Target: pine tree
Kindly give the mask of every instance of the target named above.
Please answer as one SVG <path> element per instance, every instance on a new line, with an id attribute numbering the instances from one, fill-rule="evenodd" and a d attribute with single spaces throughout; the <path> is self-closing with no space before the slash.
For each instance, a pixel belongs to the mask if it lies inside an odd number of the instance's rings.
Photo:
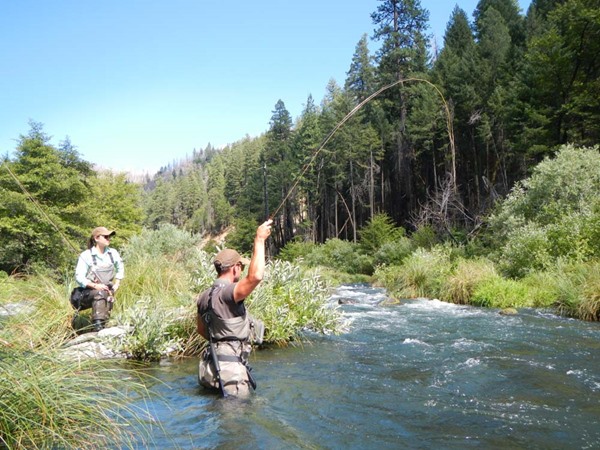
<path id="1" fill-rule="evenodd" d="M 423 74 L 427 69 L 426 31 L 428 16 L 428 12 L 421 7 L 419 0 L 381 0 L 377 9 L 371 16 L 376 27 L 373 38 L 383 41 L 380 49 L 377 54 L 377 76 L 382 85 L 407 78 L 414 73 Z M 403 85 L 399 88 L 385 92 L 383 105 L 387 120 L 392 126 L 394 130 L 392 137 L 385 141 L 386 147 L 387 188 L 388 192 L 386 209 L 393 212 L 394 218 L 398 221 L 407 221 L 417 202 L 414 190 L 415 183 L 413 165 L 415 157 L 407 125 L 410 97 Z"/>
<path id="2" fill-rule="evenodd" d="M 298 163 L 291 151 L 292 137 L 292 119 L 282 100 L 277 101 L 270 122 L 270 127 L 267 133 L 267 141 L 265 146 L 263 163 L 266 164 L 269 175 L 267 185 L 268 197 L 274 205 L 280 205 L 281 209 L 274 219 L 275 233 L 272 234 L 274 245 L 278 248 L 282 247 L 294 236 L 294 218 L 297 212 L 297 206 L 294 192 L 290 192 L 294 180 L 298 173 Z"/>
<path id="3" fill-rule="evenodd" d="M 559 144 L 570 143 L 582 145 L 596 145 L 600 137 L 600 67 L 598 56 L 600 52 L 600 22 L 598 0 L 570 0 L 561 4 L 557 1 L 555 9 L 547 11 L 547 21 L 539 35 L 532 37 L 526 59 L 527 67 L 524 73 L 521 91 L 525 120 L 522 138 L 523 145 L 527 147 L 530 155 L 540 157 L 551 151 Z"/>
<path id="4" fill-rule="evenodd" d="M 106 218 L 105 211 L 111 210 L 112 206 L 100 207 L 112 198 L 119 201 L 119 205 L 125 207 L 120 198 L 112 188 L 102 192 L 95 191 L 95 175 L 90 168 L 90 164 L 80 158 L 74 146 L 66 139 L 58 150 L 50 142 L 51 138 L 44 132 L 42 123 L 31 122 L 29 134 L 20 136 L 14 158 L 6 161 L 0 171 L 0 269 L 9 272 L 26 270 L 38 264 L 55 269 L 70 269 L 77 250 L 82 247 L 91 229 Z M 115 218 L 113 222 L 103 224 L 109 226 L 117 224 Z"/>

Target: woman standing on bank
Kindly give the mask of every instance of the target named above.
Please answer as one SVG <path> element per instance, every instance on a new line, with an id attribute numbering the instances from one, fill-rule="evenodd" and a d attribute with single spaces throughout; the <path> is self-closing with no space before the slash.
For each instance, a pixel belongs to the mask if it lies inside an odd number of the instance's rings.
<path id="1" fill-rule="evenodd" d="M 118 251 L 110 246 L 110 240 L 117 233 L 104 227 L 98 227 L 93 230 L 88 242 L 88 249 L 80 254 L 75 271 L 75 279 L 81 287 L 85 288 L 84 297 L 92 306 L 92 322 L 95 331 L 99 331 L 105 327 L 110 315 L 114 300 L 114 294 L 118 289 L 120 283 L 124 276 L 124 267 L 123 262 Z"/>

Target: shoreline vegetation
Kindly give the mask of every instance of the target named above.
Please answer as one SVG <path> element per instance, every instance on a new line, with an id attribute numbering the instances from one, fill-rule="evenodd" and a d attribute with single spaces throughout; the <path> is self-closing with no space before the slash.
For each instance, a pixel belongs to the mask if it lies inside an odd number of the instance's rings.
<path id="1" fill-rule="evenodd" d="M 422 297 L 475 306 L 498 308 L 547 308 L 561 315 L 589 321 L 600 321 L 600 179 L 600 155 L 597 148 L 581 149 L 565 146 L 554 158 L 545 160 L 494 209 L 479 237 L 471 239 L 445 239 L 432 227 L 424 226 L 409 234 L 384 214 L 376 215 L 360 232 L 356 243 L 333 238 L 320 245 L 293 241 L 269 262 L 265 280 L 247 302 L 251 313 L 266 323 L 266 345 L 293 345 L 307 339 L 307 332 L 340 333 L 345 327 L 337 306 L 328 301 L 333 286 L 345 283 L 366 282 L 386 289 L 392 302 L 407 298 Z M 0 310 L 17 309 L 0 318 L 0 440 L 7 448 L 81 447 L 118 442 L 126 448 L 134 431 L 151 428 L 146 412 L 127 407 L 132 397 L 149 395 L 143 390 L 143 364 L 126 377 L 106 361 L 73 361 L 61 355 L 60 349 L 77 334 L 71 326 L 74 312 L 67 299 L 74 283 L 71 272 L 61 273 L 39 266 L 31 274 L 9 276 L 0 271 Z M 195 330 L 195 310 L 193 298 L 214 280 L 212 261 L 214 242 L 200 249 L 201 237 L 172 225 L 162 225 L 154 230 L 146 229 L 130 238 L 121 251 L 127 263 L 127 276 L 121 287 L 109 326 L 120 325 L 133 331 L 110 340 L 110 345 L 130 359 L 142 362 L 157 361 L 166 356 L 181 357 L 198 355 L 203 343 Z"/>

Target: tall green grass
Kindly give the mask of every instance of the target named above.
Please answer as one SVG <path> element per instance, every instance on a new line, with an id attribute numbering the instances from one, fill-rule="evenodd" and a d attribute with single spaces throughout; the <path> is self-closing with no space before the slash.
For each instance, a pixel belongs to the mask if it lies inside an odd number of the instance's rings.
<path id="1" fill-rule="evenodd" d="M 471 304 L 475 289 L 486 280 L 497 275 L 496 271 L 492 262 L 483 258 L 477 259 L 464 259 L 460 258 L 455 267 L 444 280 L 441 290 L 440 297 L 450 302 L 458 304 Z"/>
<path id="2" fill-rule="evenodd" d="M 150 428 L 146 413 L 130 406 L 133 399 L 148 396 L 143 383 L 132 376 L 123 377 L 122 371 L 108 367 L 103 363 L 95 360 L 77 361 L 68 360 L 51 353 L 28 352 L 24 353 L 5 348 L 0 353 L 0 446 L 11 449 L 78 448 L 105 448 L 111 446 L 121 448 L 135 448 L 134 441 L 147 442 Z"/>
<path id="3" fill-rule="evenodd" d="M 501 308 L 531 306 L 527 301 L 527 291 L 523 283 L 515 280 L 504 278 L 498 275 L 484 279 L 480 284 L 475 287 L 470 303 L 477 306 L 494 307 Z"/>
<path id="4" fill-rule="evenodd" d="M 519 307 L 552 308 L 559 314 L 589 321 L 600 321 L 600 261 L 576 262 L 562 261 L 550 270 L 531 271 L 523 278 L 511 278 L 503 276 L 495 263 L 485 258 L 466 259 L 457 252 L 445 246 L 437 245 L 430 250 L 418 249 L 402 261 L 401 265 L 379 266 L 374 275 L 375 283 L 386 288 L 393 298 L 412 298 L 419 297 L 436 298 L 454 303 L 497 308 Z"/>
<path id="5" fill-rule="evenodd" d="M 590 263 L 579 263 L 559 265 L 554 272 L 557 282 L 558 297 L 556 303 L 556 307 L 559 312 L 566 316 L 579 318 L 590 321 L 600 321 L 600 262 L 596 261 Z"/>
<path id="6" fill-rule="evenodd" d="M 385 287 L 395 298 L 413 298 L 422 297 L 437 298 L 441 296 L 444 282 L 451 272 L 452 266 L 452 250 L 446 246 L 438 246 L 429 250 L 419 248 L 404 260 L 403 264 L 399 266 L 381 266 L 376 269 L 374 276 L 376 284 Z"/>
<path id="7" fill-rule="evenodd" d="M 24 350 L 30 350 L 48 347 L 53 348 L 59 346 L 67 339 L 73 337 L 73 331 L 70 325 L 73 311 L 68 299 L 70 291 L 70 285 L 64 285 L 47 275 L 40 275 L 26 278 L 16 277 L 10 277 L 1 282 L 0 305 L 5 304 L 19 305 L 17 312 L 4 320 L 3 325 L 0 329 L 0 338 L 10 343 L 11 347 Z"/>

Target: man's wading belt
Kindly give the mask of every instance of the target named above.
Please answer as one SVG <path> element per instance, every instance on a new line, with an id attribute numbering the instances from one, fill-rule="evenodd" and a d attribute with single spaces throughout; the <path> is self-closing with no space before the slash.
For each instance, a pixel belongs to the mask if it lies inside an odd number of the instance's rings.
<path id="1" fill-rule="evenodd" d="M 252 368 L 248 364 L 239 357 L 234 355 L 226 355 L 218 354 L 216 350 L 217 349 L 211 348 L 211 353 L 219 381 L 221 390 L 224 396 L 226 395 L 223 386 L 220 373 L 219 362 L 236 362 L 244 365 L 247 372 L 249 382 L 253 389 L 256 390 L 257 385 L 255 380 L 251 373 Z M 205 323 L 207 323 L 209 334 L 209 344 L 211 347 L 217 342 L 230 342 L 234 341 L 243 342 L 238 338 L 232 337 L 228 337 L 217 340 L 213 337 L 211 322 L 211 315 L 214 311 L 212 305 L 212 297 L 214 292 L 217 287 L 223 287 L 219 285 L 213 285 L 208 296 L 208 301 L 207 310 L 203 316 Z"/>
<path id="2" fill-rule="evenodd" d="M 218 358 L 220 362 L 238 362 L 244 364 L 241 358 L 237 356 L 233 355 L 219 355 L 218 353 Z"/>

